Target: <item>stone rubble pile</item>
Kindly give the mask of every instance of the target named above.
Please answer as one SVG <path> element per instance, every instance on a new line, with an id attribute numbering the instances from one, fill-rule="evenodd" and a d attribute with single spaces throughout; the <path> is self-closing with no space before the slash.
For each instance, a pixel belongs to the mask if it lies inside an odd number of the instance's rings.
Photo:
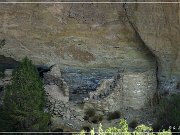
<path id="1" fill-rule="evenodd" d="M 50 74 L 52 73 L 47 73 L 45 74 L 44 75 L 44 84 L 47 85 L 57 85 L 59 88 L 62 93 L 63 91 L 64 96 L 70 97 L 69 96 L 69 90 L 68 86 L 65 81 L 61 78 L 56 77 L 52 75 Z"/>
<path id="2" fill-rule="evenodd" d="M 49 112 L 60 121 L 62 121 L 67 124 L 65 125 L 68 126 L 68 124 L 71 128 L 76 129 L 81 129 L 79 128 L 83 126 L 78 125 L 84 121 L 83 116 L 84 116 L 84 112 L 78 108 L 76 106 L 74 103 L 69 102 L 69 89 L 65 82 L 60 78 L 56 78 L 48 73 L 44 76 L 44 86 L 46 94 L 47 99 L 47 103 L 46 106 Z M 76 124 L 74 124 L 75 122 Z M 77 124 L 78 122 L 79 124 Z"/>
<path id="3" fill-rule="evenodd" d="M 97 87 L 96 91 L 92 92 L 89 93 L 90 97 L 90 99 L 92 99 L 99 100 L 104 98 L 111 94 L 114 89 L 117 85 L 117 81 L 118 83 L 119 81 L 122 77 L 122 75 L 118 74 L 118 75 L 113 77 L 110 79 L 106 79 L 102 80 L 99 86 L 100 87 Z"/>

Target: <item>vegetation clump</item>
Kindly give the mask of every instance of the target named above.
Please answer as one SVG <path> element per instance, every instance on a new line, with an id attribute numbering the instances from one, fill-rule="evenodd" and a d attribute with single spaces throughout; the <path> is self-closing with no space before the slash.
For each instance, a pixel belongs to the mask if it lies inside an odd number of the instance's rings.
<path id="1" fill-rule="evenodd" d="M 45 95 L 42 81 L 39 76 L 36 68 L 28 58 L 27 57 L 22 60 L 22 61 L 19 67 L 13 71 L 12 77 L 12 81 L 11 85 L 10 85 L 5 88 L 5 93 L 3 101 L 3 106 L 0 112 L 0 131 L 27 131 L 31 132 L 34 131 L 47 131 L 48 129 L 48 124 L 50 120 L 50 116 L 49 114 L 44 112 L 45 102 Z"/>
<path id="2" fill-rule="evenodd" d="M 86 108 L 85 115 L 85 116 L 89 117 L 93 117 L 96 113 L 95 109 L 93 108 L 88 108 L 87 110 Z"/>
<path id="3" fill-rule="evenodd" d="M 153 129 L 151 127 L 144 125 L 139 125 L 135 128 L 134 132 L 129 131 L 129 128 L 127 123 L 126 120 L 122 119 L 121 119 L 119 123 L 120 124 L 116 126 L 118 127 L 110 127 L 106 129 L 103 130 L 102 126 L 100 123 L 98 130 L 98 132 L 95 132 L 93 127 L 90 132 L 91 135 L 97 135 L 95 134 L 102 135 L 148 135 L 146 134 L 151 135 L 172 135 L 172 133 L 170 129 L 166 130 L 162 130 L 161 132 L 157 133 L 153 133 Z M 85 135 L 89 132 L 86 132 L 83 130 L 77 135 Z"/>
<path id="4" fill-rule="evenodd" d="M 165 97 L 162 99 L 161 100 L 158 106 L 157 105 L 158 109 L 157 107 L 158 113 L 158 122 L 156 123 L 156 127 L 154 128 L 159 129 L 168 129 L 170 126 L 175 128 L 172 128 L 173 131 L 178 131 L 178 130 L 180 123 L 180 94 L 175 94 L 177 95 L 172 95 Z"/>
<path id="5" fill-rule="evenodd" d="M 121 117 L 121 113 L 119 111 L 115 111 L 110 113 L 109 112 L 107 120 L 111 120 L 118 119 Z"/>
<path id="6" fill-rule="evenodd" d="M 90 132 L 91 130 L 91 126 L 83 126 L 82 129 L 87 132 Z"/>
<path id="7" fill-rule="evenodd" d="M 138 126 L 138 121 L 136 120 L 134 120 L 129 123 L 129 127 L 133 128 L 133 129 Z"/>
<path id="8" fill-rule="evenodd" d="M 84 120 L 91 122 L 96 124 L 103 120 L 103 116 L 100 114 L 96 114 L 96 110 L 93 108 L 88 108 L 85 112 Z"/>
<path id="9" fill-rule="evenodd" d="M 91 122 L 95 124 L 96 124 L 102 121 L 103 120 L 103 116 L 101 115 L 94 115 L 96 116 L 92 117 Z"/>

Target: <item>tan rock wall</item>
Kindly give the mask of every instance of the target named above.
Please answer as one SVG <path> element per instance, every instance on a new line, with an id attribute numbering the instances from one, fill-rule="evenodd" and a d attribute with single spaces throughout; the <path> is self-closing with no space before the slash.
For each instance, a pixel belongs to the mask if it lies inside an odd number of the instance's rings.
<path id="1" fill-rule="evenodd" d="M 131 107 L 135 109 L 139 109 L 148 106 L 150 101 L 152 100 L 153 96 L 156 92 L 157 91 L 157 87 L 156 74 L 153 72 L 155 71 L 147 71 L 149 72 L 139 73 L 125 73 L 123 79 L 122 97 L 121 98 L 123 105 L 123 106 L 127 106 Z"/>
<path id="2" fill-rule="evenodd" d="M 163 83 L 174 78 L 175 77 L 179 82 L 180 78 L 180 73 L 179 75 L 180 67 L 180 53 L 179 49 L 180 45 L 180 31 L 179 24 L 180 14 L 179 5 L 178 3 L 170 4 L 172 3 L 164 4 L 153 4 L 155 3 L 149 4 L 150 3 L 146 4 L 126 4 L 127 14 L 131 23 L 139 34 L 141 38 L 144 42 L 145 44 L 155 55 L 157 59 L 159 68 L 159 78 L 163 86 Z M 144 0 L 142 1 L 149 2 L 148 0 Z M 162 3 L 166 1 L 162 0 Z"/>
<path id="3" fill-rule="evenodd" d="M 179 4 L 125 4 L 123 8 L 123 4 L 0 4 L 0 38 L 5 39 L 6 43 L 0 50 L 1 55 L 9 56 L 17 60 L 19 60 L 26 56 L 32 59 L 35 64 L 44 64 L 49 65 L 56 64 L 56 68 L 53 69 L 54 74 L 61 76 L 60 69 L 65 67 L 63 66 L 89 68 L 112 68 L 126 69 L 127 72 L 146 72 L 152 69 L 153 73 L 142 75 L 141 74 L 126 76 L 128 78 L 132 78 L 133 83 L 130 83 L 131 79 L 125 79 L 125 83 L 128 87 L 124 90 L 133 92 L 131 93 L 126 92 L 126 96 L 134 96 L 130 95 L 139 89 L 143 94 L 143 90 L 148 90 L 145 92 L 149 93 L 150 89 L 154 90 L 156 78 L 156 59 L 158 62 L 158 68 L 160 84 L 169 86 L 171 81 L 164 83 L 175 77 L 178 81 L 180 71 L 179 70 L 179 55 Z M 142 86 L 136 88 L 137 82 L 141 80 Z M 126 100 L 125 98 L 125 103 L 140 104 Z M 140 103 L 144 104 L 144 99 L 140 102 Z M 156 57 L 156 58 L 151 54 L 153 53 Z"/>
<path id="4" fill-rule="evenodd" d="M 154 59 L 149 52 L 136 37 L 135 32 L 128 23 L 124 21 L 125 15 L 121 4 L 0 4 L 0 19 L 2 20 L 0 23 L 1 28 L 0 31 L 0 37 L 6 40 L 6 45 L 0 50 L 0 54 L 12 57 L 19 60 L 26 56 L 32 59 L 34 63 L 41 64 L 43 63 L 48 65 L 57 64 L 57 69 L 64 66 L 87 67 L 104 67 L 108 68 L 121 67 L 131 68 L 146 70 L 150 68 L 154 68 Z"/>

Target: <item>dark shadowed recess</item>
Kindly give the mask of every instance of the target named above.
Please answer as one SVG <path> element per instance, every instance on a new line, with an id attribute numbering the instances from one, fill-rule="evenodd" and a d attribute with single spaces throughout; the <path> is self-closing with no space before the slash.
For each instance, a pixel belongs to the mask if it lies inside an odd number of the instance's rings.
<path id="1" fill-rule="evenodd" d="M 88 93 L 91 91 L 95 91 L 96 89 L 100 84 L 103 79 L 109 79 L 121 72 L 119 68 L 91 68 L 73 67 L 66 67 L 62 69 L 61 68 L 61 72 L 62 76 L 67 83 L 69 87 L 70 93 L 70 100 L 76 101 L 77 100 L 81 100 L 86 97 L 88 97 Z"/>
<path id="2" fill-rule="evenodd" d="M 20 62 L 17 61 L 10 57 L 6 57 L 2 55 L 0 55 L 0 69 L 13 69 L 17 67 L 18 67 L 18 66 Z"/>
<path id="3" fill-rule="evenodd" d="M 17 68 L 20 63 L 21 62 L 17 61 L 14 59 L 10 57 L 6 57 L 2 55 L 0 55 L 0 70 L 11 69 Z M 54 65 L 50 66 L 42 65 L 36 65 L 38 71 L 41 78 L 43 78 L 43 74 L 50 71 L 51 69 Z"/>

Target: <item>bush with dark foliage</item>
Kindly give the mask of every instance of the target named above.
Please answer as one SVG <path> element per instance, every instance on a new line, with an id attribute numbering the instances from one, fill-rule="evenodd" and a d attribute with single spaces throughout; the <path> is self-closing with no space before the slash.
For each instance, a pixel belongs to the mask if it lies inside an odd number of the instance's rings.
<path id="1" fill-rule="evenodd" d="M 174 95 L 170 95 L 172 96 L 165 97 L 162 99 L 161 99 L 160 103 L 157 108 L 159 112 L 158 113 L 158 120 L 154 127 L 155 130 L 163 129 L 167 129 L 171 126 L 172 127 L 172 131 L 178 131 L 179 133 L 179 128 L 178 130 L 180 123 L 180 94 L 176 94 Z M 174 126 L 174 130 L 173 128 Z"/>
<path id="2" fill-rule="evenodd" d="M 112 112 L 108 114 L 108 116 L 107 120 L 110 120 L 119 119 L 121 115 L 122 114 L 118 111 L 114 111 L 116 112 Z"/>

